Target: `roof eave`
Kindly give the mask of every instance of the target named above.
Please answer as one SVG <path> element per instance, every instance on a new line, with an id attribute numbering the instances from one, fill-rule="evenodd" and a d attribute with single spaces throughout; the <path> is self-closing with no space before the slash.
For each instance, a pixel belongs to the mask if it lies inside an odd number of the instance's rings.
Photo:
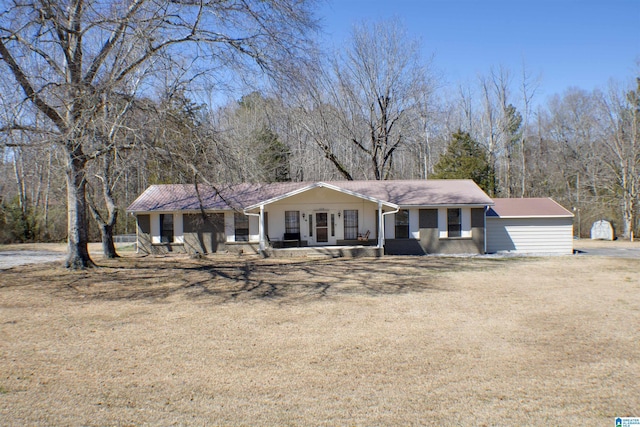
<path id="1" fill-rule="evenodd" d="M 274 203 L 281 200 L 297 195 L 316 188 L 327 188 L 338 192 L 356 197 L 376 203 L 380 203 L 391 208 L 397 209 L 398 205 L 390 202 L 378 199 L 359 193 L 349 190 L 330 184 L 323 182 L 317 182 L 312 184 L 290 192 L 284 194 L 249 206 L 244 208 L 244 212 L 256 209 L 262 206 Z"/>
<path id="2" fill-rule="evenodd" d="M 524 218 L 573 218 L 576 216 L 572 214 L 560 214 L 558 215 L 504 215 L 506 216 L 498 215 L 487 215 L 487 218 L 511 219 Z"/>
<path id="3" fill-rule="evenodd" d="M 489 206 L 493 206 L 495 204 L 491 203 L 442 203 L 438 204 L 402 204 L 398 206 L 402 209 L 429 208 L 454 207 L 453 208 L 461 207 L 460 208 L 464 207 L 471 208 L 485 208 Z"/>

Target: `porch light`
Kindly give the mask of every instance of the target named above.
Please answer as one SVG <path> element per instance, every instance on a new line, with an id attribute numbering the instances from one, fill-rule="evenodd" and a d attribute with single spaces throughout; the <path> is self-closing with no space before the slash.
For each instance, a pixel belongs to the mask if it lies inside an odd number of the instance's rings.
<path id="1" fill-rule="evenodd" d="M 303 221 L 306 217 L 306 215 L 303 211 L 302 215 Z"/>
<path id="2" fill-rule="evenodd" d="M 341 216 L 341 212 L 339 211 L 337 215 L 339 219 Z"/>

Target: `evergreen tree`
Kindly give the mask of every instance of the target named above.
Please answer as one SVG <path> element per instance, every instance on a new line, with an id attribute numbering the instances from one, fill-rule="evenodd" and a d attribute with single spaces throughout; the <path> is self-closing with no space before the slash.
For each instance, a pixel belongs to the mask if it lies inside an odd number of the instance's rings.
<path id="1" fill-rule="evenodd" d="M 467 133 L 460 131 L 452 134 L 452 139 L 448 145 L 446 153 L 442 155 L 434 168 L 434 173 L 431 178 L 438 179 L 471 179 L 481 187 L 486 192 L 492 197 L 495 190 L 495 173 L 493 168 L 487 159 L 487 154 L 485 149 Z"/>
<path id="2" fill-rule="evenodd" d="M 289 162 L 290 152 L 286 145 L 279 140 L 277 134 L 269 128 L 265 126 L 256 134 L 256 141 L 257 145 L 261 151 L 258 156 L 258 161 L 263 171 L 265 182 L 286 182 L 291 181 Z"/>

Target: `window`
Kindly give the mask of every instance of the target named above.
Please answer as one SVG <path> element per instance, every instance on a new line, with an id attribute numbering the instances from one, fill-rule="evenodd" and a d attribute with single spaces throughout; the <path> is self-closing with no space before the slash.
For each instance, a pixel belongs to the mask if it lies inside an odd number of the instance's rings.
<path id="1" fill-rule="evenodd" d="M 359 227 L 358 220 L 358 210 L 344 210 L 344 240 L 353 240 L 357 239 Z"/>
<path id="2" fill-rule="evenodd" d="M 249 217 L 242 213 L 236 212 L 235 211 L 234 215 L 235 241 L 249 241 Z"/>
<path id="3" fill-rule="evenodd" d="M 332 213 L 331 216 L 331 236 L 334 237 L 335 237 L 335 214 Z"/>
<path id="4" fill-rule="evenodd" d="M 457 208 L 450 209 L 447 210 L 447 217 L 448 237 L 461 237 L 461 231 L 462 227 L 461 220 L 461 209 Z"/>
<path id="5" fill-rule="evenodd" d="M 161 239 L 161 243 L 173 243 L 174 239 L 174 227 L 173 214 L 160 214 L 160 223 Z"/>
<path id="6" fill-rule="evenodd" d="M 409 239 L 409 210 L 399 210 L 395 215 L 395 239 Z"/>
<path id="7" fill-rule="evenodd" d="M 299 211 L 285 211 L 285 233 L 300 233 L 300 216 Z"/>

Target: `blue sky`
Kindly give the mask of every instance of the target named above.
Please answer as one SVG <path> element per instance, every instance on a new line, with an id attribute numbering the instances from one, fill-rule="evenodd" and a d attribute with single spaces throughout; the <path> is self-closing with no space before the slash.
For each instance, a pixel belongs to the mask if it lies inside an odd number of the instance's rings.
<path id="1" fill-rule="evenodd" d="M 478 75 L 489 73 L 491 67 L 506 66 L 516 78 L 520 76 L 524 60 L 530 73 L 541 77 L 538 96 L 545 98 L 573 86 L 589 90 L 606 87 L 610 78 L 620 81 L 628 81 L 638 75 L 640 56 L 640 0 L 428 0 L 328 0 L 317 13 L 321 19 L 328 44 L 339 45 L 346 41 L 354 23 L 371 22 L 397 16 L 407 28 L 410 36 L 421 40 L 424 58 L 434 55 L 434 65 L 441 72 L 447 83 L 453 86 L 466 82 L 475 83 Z"/>

